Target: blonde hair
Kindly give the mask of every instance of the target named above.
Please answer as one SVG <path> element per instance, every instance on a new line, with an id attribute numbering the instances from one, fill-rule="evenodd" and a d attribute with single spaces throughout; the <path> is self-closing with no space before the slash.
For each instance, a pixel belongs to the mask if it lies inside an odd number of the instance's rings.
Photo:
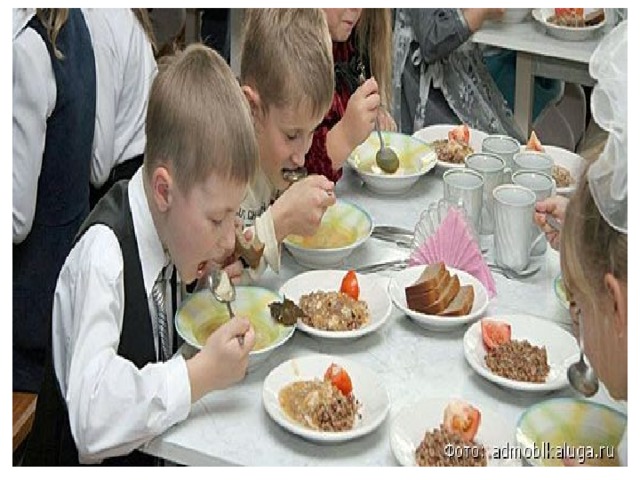
<path id="1" fill-rule="evenodd" d="M 158 53 L 157 52 L 157 43 L 154 32 L 152 23 L 147 8 L 133 8 L 131 9 L 135 16 L 137 20 L 143 29 L 152 47 L 154 54 Z"/>
<path id="2" fill-rule="evenodd" d="M 314 115 L 324 115 L 331 104 L 334 88 L 333 58 L 330 35 L 324 14 L 320 9 L 251 9 L 246 12 L 245 19 L 241 64 L 241 83 L 253 87 L 259 94 L 265 112 L 273 105 L 279 108 L 288 107 L 297 107 L 301 104 L 309 105 Z"/>
<path id="3" fill-rule="evenodd" d="M 69 15 L 69 9 L 36 9 L 36 15 L 46 30 L 54 52 L 55 56 L 60 60 L 64 58 L 64 54 L 56 47 L 57 38 L 62 28 L 68 19 Z"/>
<path id="4" fill-rule="evenodd" d="M 604 275 L 610 273 L 621 282 L 627 284 L 627 235 L 621 233 L 612 228 L 601 215 L 594 201 L 589 188 L 587 176 L 585 173 L 567 207 L 561 236 L 560 251 L 563 278 L 568 291 L 572 294 L 578 292 L 590 301 L 593 311 L 602 312 L 602 300 L 606 294 Z"/>
<path id="5" fill-rule="evenodd" d="M 158 64 L 159 71 L 151 86 L 146 123 L 146 134 L 147 140 L 144 160 L 146 173 L 150 179 L 154 169 L 161 165 L 169 168 L 181 190 L 186 193 L 197 183 L 205 180 L 214 172 L 226 179 L 247 183 L 251 181 L 257 169 L 258 149 L 249 106 L 230 68 L 217 52 L 201 44 L 192 44 L 183 51 L 164 59 Z"/>
<path id="6" fill-rule="evenodd" d="M 388 111 L 391 107 L 391 61 L 392 30 L 390 9 L 363 9 L 359 20 L 355 28 L 355 44 L 358 52 L 368 58 L 371 73 L 378 83 L 381 96 L 381 101 Z"/>

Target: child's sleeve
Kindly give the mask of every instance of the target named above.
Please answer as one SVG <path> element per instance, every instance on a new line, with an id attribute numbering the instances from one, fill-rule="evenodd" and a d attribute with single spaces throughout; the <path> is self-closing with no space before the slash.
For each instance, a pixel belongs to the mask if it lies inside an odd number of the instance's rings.
<path id="1" fill-rule="evenodd" d="M 336 182 L 342 177 L 342 168 L 335 170 L 333 169 L 332 162 L 328 155 L 326 147 L 326 138 L 329 131 L 331 129 L 329 125 L 323 121 L 323 122 L 316 130 L 313 137 L 312 144 L 305 158 L 305 165 L 309 172 L 313 174 L 323 175 L 331 181 Z"/>
<path id="2" fill-rule="evenodd" d="M 276 238 L 273 218 L 271 214 L 271 206 L 263 214 L 256 218 L 254 226 L 249 227 L 244 231 L 249 230 L 265 245 L 262 257 L 257 268 L 253 269 L 251 268 L 247 269 L 248 276 L 252 280 L 257 280 L 264 272 L 269 265 L 275 273 L 279 273 L 281 262 L 281 247 Z"/>

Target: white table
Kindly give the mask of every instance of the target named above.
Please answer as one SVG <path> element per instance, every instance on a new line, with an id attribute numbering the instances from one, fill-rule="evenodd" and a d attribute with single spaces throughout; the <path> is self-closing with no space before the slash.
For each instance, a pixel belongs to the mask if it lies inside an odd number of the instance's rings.
<path id="1" fill-rule="evenodd" d="M 591 55 L 598 44 L 602 35 L 592 40 L 576 42 L 563 41 L 547 35 L 541 25 L 530 17 L 526 22 L 510 24 L 495 22 L 487 22 L 470 38 L 474 42 L 517 51 L 514 111 L 514 117 L 517 124 L 527 135 L 531 132 L 534 76 L 540 76 L 590 86 L 595 83 L 589 74 L 588 65 Z M 602 29 L 608 31 L 610 27 Z"/>
<path id="2" fill-rule="evenodd" d="M 315 466 L 348 466 L 397 465 L 390 448 L 389 437 L 390 420 L 400 408 L 424 395 L 458 397 L 492 406 L 515 431 L 518 418 L 527 407 L 551 396 L 574 396 L 569 388 L 549 395 L 526 395 L 503 389 L 481 378 L 469 367 L 464 358 L 462 343 L 465 327 L 450 333 L 436 333 L 425 330 L 413 323 L 394 307 L 391 317 L 381 329 L 356 341 L 322 341 L 297 331 L 289 341 L 239 384 L 224 391 L 210 393 L 194 404 L 187 420 L 175 426 L 143 447 L 145 452 L 187 465 Z M 383 378 L 391 399 L 391 414 L 378 429 L 365 437 L 339 445 L 317 445 L 285 431 L 268 416 L 262 405 L 262 382 L 270 370 L 291 357 L 322 353 L 351 358 L 371 368 Z M 514 281 L 495 274 L 498 296 L 490 302 L 488 315 L 526 313 L 558 322 L 567 327 L 570 323 L 568 312 L 557 302 L 551 283 L 560 271 L 557 253 L 548 249 L 539 273 L 523 282 Z M 404 196 L 387 198 L 373 195 L 363 187 L 353 171 L 347 170 L 335 189 L 338 197 L 348 199 L 364 206 L 372 215 L 376 224 L 390 224 L 412 228 L 425 206 L 442 197 L 442 180 L 439 174 L 432 172 L 425 176 Z M 349 265 L 362 265 L 406 256 L 407 252 L 378 240 L 370 239 L 348 259 Z M 276 291 L 287 279 L 304 270 L 285 252 L 281 275 L 267 274 L 260 283 Z M 595 401 L 613 404 L 602 392 Z"/>

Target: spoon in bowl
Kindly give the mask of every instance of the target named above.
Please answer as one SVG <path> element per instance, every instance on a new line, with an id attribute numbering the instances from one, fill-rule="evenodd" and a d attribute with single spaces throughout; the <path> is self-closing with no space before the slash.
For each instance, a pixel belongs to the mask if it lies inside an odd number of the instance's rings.
<path id="1" fill-rule="evenodd" d="M 225 305 L 229 314 L 230 319 L 234 318 L 234 313 L 231 307 L 230 303 L 235 300 L 236 295 L 236 291 L 234 286 L 231 282 L 226 272 L 213 265 L 211 265 L 207 273 L 200 278 L 197 283 L 196 290 L 207 289 L 217 301 Z M 244 342 L 244 336 L 238 336 L 238 341 L 242 346 Z"/>
<path id="2" fill-rule="evenodd" d="M 380 169 L 387 173 L 392 174 L 398 170 L 400 164 L 398 156 L 391 148 L 385 145 L 380 129 L 378 120 L 376 116 L 375 127 L 380 143 L 380 148 L 376 154 L 376 163 Z"/>
<path id="3" fill-rule="evenodd" d="M 579 361 L 571 365 L 567 372 L 568 379 L 572 387 L 577 391 L 587 397 L 591 397 L 597 393 L 599 388 L 599 381 L 594 371 L 585 361 L 584 357 L 583 334 L 583 324 L 580 312 L 578 313 L 580 357 Z"/>

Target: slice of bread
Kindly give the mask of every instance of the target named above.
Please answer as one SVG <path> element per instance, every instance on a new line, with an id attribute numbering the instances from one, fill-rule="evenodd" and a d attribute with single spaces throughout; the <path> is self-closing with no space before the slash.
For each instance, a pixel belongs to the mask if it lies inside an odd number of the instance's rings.
<path id="1" fill-rule="evenodd" d="M 432 303 L 427 306 L 423 311 L 423 313 L 432 314 L 438 314 L 447 308 L 449 304 L 458 293 L 460 289 L 460 285 L 458 276 L 454 274 L 450 278 L 448 282 L 441 292 L 438 298 Z"/>
<path id="2" fill-rule="evenodd" d="M 414 284 L 405 288 L 405 292 L 407 296 L 424 293 L 426 291 L 433 289 L 441 282 L 442 278 L 447 272 L 444 262 L 438 262 L 427 266 Z"/>
<path id="3" fill-rule="evenodd" d="M 461 287 L 457 295 L 453 299 L 446 309 L 439 313 L 439 315 L 446 316 L 461 316 L 469 314 L 472 308 L 474 300 L 474 290 L 472 285 L 466 285 Z"/>
<path id="4" fill-rule="evenodd" d="M 236 229 L 235 253 L 238 258 L 242 258 L 249 266 L 254 269 L 258 267 L 265 247 L 264 243 L 261 242 L 254 233 L 251 243 L 245 239 L 242 229 Z"/>
<path id="5" fill-rule="evenodd" d="M 440 275 L 440 279 L 438 284 L 434 288 L 427 290 L 419 289 L 405 290 L 407 304 L 421 305 L 425 307 L 435 302 L 440 295 L 443 288 L 447 285 L 450 278 L 450 274 L 448 270 L 444 270 L 444 274 Z"/>

